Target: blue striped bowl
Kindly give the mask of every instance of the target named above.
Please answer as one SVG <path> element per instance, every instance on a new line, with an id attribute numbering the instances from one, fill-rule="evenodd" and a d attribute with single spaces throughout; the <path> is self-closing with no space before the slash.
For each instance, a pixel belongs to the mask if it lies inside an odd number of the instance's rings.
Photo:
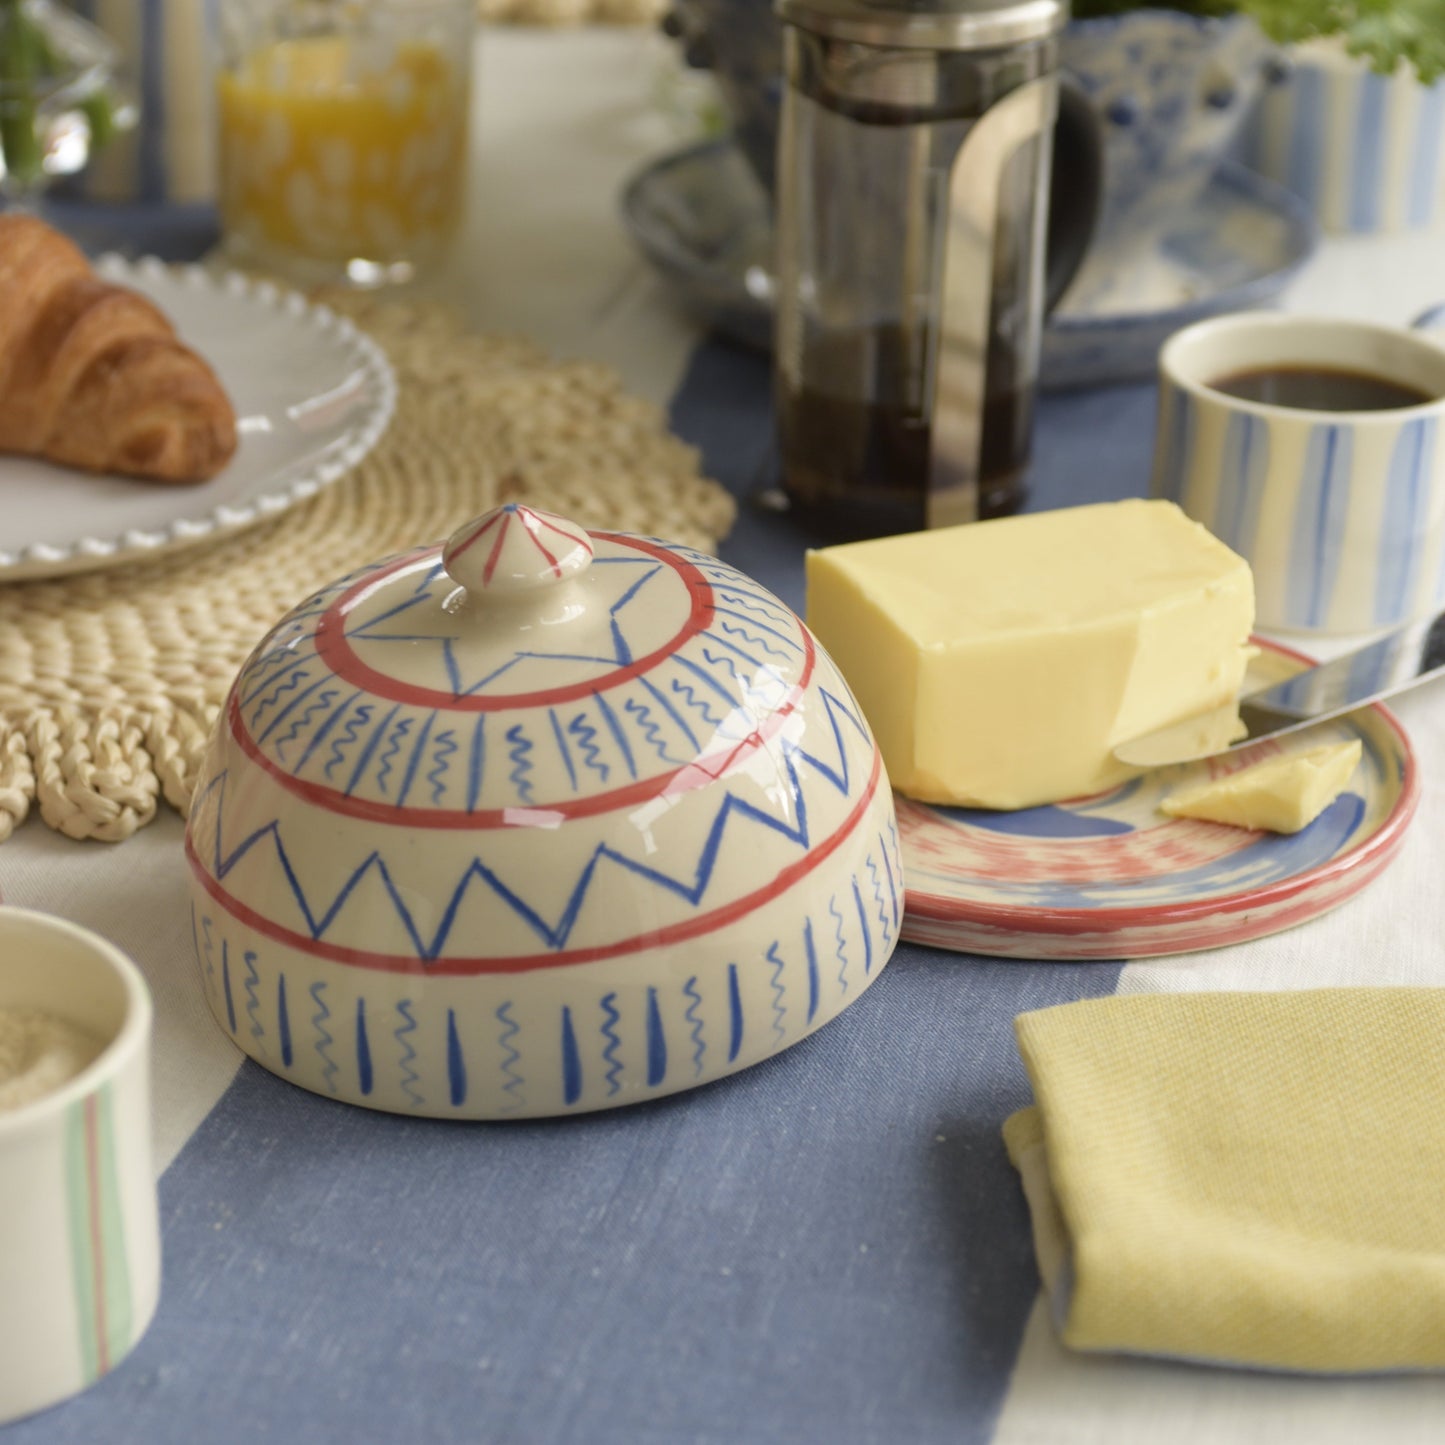
<path id="1" fill-rule="evenodd" d="M 1428 226 L 1440 215 L 1445 197 L 1445 80 L 1424 88 L 1409 71 L 1383 76 L 1330 41 L 1315 41 L 1291 50 L 1289 65 L 1266 92 L 1246 141 L 1244 158 L 1256 169 L 1287 187 L 1310 205 L 1326 230 L 1338 233 L 1380 233 Z"/>
<path id="2" fill-rule="evenodd" d="M 1273 314 L 1249 314 L 1208 320 L 1176 334 L 1160 353 L 1160 414 L 1153 485 L 1155 494 L 1172 499 L 1251 563 L 1255 575 L 1258 625 L 1264 629 L 1357 634 L 1428 615 L 1445 603 L 1445 349 L 1416 334 L 1380 325 Z M 1244 401 L 1215 390 L 1209 382 L 1239 371 L 1280 366 L 1336 366 L 1375 373 L 1419 389 L 1436 399 L 1418 406 L 1361 413 L 1317 412 Z"/>

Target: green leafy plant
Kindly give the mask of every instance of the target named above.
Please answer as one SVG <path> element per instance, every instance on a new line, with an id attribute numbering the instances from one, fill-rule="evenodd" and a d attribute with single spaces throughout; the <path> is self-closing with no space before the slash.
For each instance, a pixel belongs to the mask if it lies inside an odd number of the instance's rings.
<path id="1" fill-rule="evenodd" d="M 1171 9 L 1202 16 L 1219 16 L 1237 13 L 1251 15 L 1270 38 L 1284 45 L 1321 37 L 1340 37 L 1349 51 L 1363 59 L 1378 71 L 1390 73 L 1403 62 L 1413 67 L 1422 83 L 1430 84 L 1445 75 L 1445 0 L 1171 0 L 1147 8 Z M 1072 12 L 1078 20 L 1146 8 L 1134 0 L 1076 0 Z"/>
<path id="2" fill-rule="evenodd" d="M 22 0 L 0 0 L 0 156 L 7 191 L 23 191 L 42 179 L 45 169 L 45 146 L 42 111 L 47 98 L 58 89 L 68 67 Z M 71 108 L 84 114 L 89 132 L 89 149 L 91 154 L 111 140 L 117 122 L 114 100 L 104 89 L 96 89 L 76 98 Z"/>

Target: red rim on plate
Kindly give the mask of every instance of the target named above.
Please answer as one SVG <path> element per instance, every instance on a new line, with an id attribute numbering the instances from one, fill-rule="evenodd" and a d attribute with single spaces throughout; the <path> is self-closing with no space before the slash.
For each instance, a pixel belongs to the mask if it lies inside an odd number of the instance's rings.
<path id="1" fill-rule="evenodd" d="M 1157 813 L 1158 800 L 1207 763 L 1158 771 L 1107 794 L 1014 815 L 943 809 L 897 799 L 907 886 L 903 937 L 917 943 L 990 956 L 1073 961 L 1144 958 L 1233 945 L 1289 928 L 1337 907 L 1377 877 L 1397 852 L 1419 802 L 1420 786 L 1414 753 L 1401 723 L 1379 704 L 1312 730 L 1307 742 L 1360 737 L 1367 753 L 1348 791 L 1309 828 L 1287 839 Z M 968 876 L 965 869 L 945 878 L 935 869 L 950 857 L 990 849 L 995 838 L 1000 854 L 1011 850 L 1022 864 L 1020 880 Z M 1262 686 L 1312 659 L 1257 638 Z M 1237 873 L 1256 880 L 1232 888 L 1224 881 Z M 1150 901 L 1128 902 L 1130 893 Z"/>

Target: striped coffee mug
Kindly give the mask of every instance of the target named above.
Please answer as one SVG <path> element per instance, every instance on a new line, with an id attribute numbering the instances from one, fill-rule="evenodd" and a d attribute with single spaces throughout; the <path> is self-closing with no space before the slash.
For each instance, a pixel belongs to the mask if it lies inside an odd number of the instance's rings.
<path id="1" fill-rule="evenodd" d="M 152 1008 L 146 984 L 136 966 L 109 943 L 62 919 L 0 905 L 0 1008 L 11 1023 L 36 1014 L 85 1031 L 101 1047 L 97 1058 L 65 1082 L 66 1069 L 21 1058 L 19 1075 L 5 1067 L 7 1095 L 0 1110 L 0 1426 L 56 1403 L 91 1385 L 120 1363 L 139 1340 L 156 1311 L 160 1281 L 160 1242 L 151 1143 L 149 1072 Z M 20 1102 L 14 1085 L 32 1085 L 34 1096 Z"/>
<path id="2" fill-rule="evenodd" d="M 1258 624 L 1265 629 L 1347 634 L 1386 628 L 1445 606 L 1445 350 L 1418 333 L 1372 323 L 1247 312 L 1206 321 L 1175 334 L 1160 352 L 1160 414 L 1152 485 L 1155 495 L 1171 499 L 1249 561 L 1255 576 Z M 1421 397 L 1420 403 L 1360 411 L 1316 410 L 1243 399 L 1217 389 L 1224 379 L 1252 371 L 1341 370 L 1395 384 Z"/>

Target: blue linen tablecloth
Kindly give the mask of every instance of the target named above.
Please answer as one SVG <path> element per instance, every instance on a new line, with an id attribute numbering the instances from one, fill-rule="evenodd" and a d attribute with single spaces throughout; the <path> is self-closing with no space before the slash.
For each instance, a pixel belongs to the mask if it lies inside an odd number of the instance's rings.
<path id="1" fill-rule="evenodd" d="M 903 944 L 877 986 L 824 1031 L 742 1076 L 653 1104 L 569 1121 L 489 1126 L 406 1120 L 330 1103 L 279 1081 L 249 1062 L 161 1179 L 165 1281 L 159 1315 L 132 1358 L 84 1397 L 3 1431 L 6 1445 L 257 1441 L 825 1442 L 989 1440 L 1037 1288 L 1024 1203 L 999 1137 L 1000 1124 L 1028 1093 L 1010 1029 L 1016 1012 L 1113 990 L 1120 964 L 1037 965 L 979 960 Z M 698 348 L 672 407 L 672 424 L 744 503 L 723 554 L 801 609 L 803 536 L 746 499 L 774 479 L 768 368 L 759 357 L 709 342 Z M 1052 505 L 1138 491 L 1146 480 L 1152 397 L 1147 389 L 1045 401 L 1032 480 L 1035 503 Z M 1092 439 L 1085 471 L 1076 444 L 1087 429 Z"/>
<path id="2" fill-rule="evenodd" d="M 875 987 L 827 1028 L 764 1065 L 698 1091 L 613 1113 L 539 1124 L 460 1125 L 367 1113 L 298 1091 L 247 1061 L 160 1180 L 165 1279 L 159 1315 L 131 1359 L 83 1397 L 0 1432 L 5 1445 L 164 1445 L 398 1441 L 626 1445 L 672 1442 L 1087 1442 L 1438 1439 L 1445 1408 L 1441 1382 L 1305 1382 L 1172 1365 L 1070 1358 L 1053 1343 L 1038 1297 L 1026 1209 L 998 1130 L 1028 1093 L 1011 1032 L 1017 1012 L 1123 988 L 1122 962 L 1081 965 L 991 961 L 903 945 Z M 1220 955 L 1131 966 L 1138 988 L 1217 987 L 1251 969 L 1260 983 L 1427 980 L 1438 971 L 1438 943 L 1400 931 L 1371 953 L 1395 902 L 1366 896 L 1331 922 Z M 1047 397 L 1040 412 L 1030 505 L 1049 506 L 1137 494 L 1148 480 L 1152 387 Z M 744 499 L 773 480 L 768 370 L 760 359 L 711 341 L 696 350 L 671 407 L 674 427 L 703 450 L 706 467 Z M 723 554 L 800 608 L 804 535 L 746 501 Z"/>

